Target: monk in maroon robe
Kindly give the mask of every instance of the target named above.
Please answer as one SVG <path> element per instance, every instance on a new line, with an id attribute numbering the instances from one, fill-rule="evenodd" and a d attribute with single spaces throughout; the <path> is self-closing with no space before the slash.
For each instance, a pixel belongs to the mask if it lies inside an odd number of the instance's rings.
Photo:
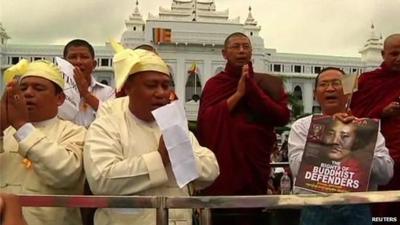
<path id="1" fill-rule="evenodd" d="M 381 119 L 381 130 L 385 138 L 389 152 L 395 163 L 394 168 L 394 174 L 390 183 L 379 188 L 379 190 L 400 190 L 400 34 L 394 34 L 386 38 L 384 43 L 384 47 L 382 54 L 384 60 L 380 68 L 373 71 L 362 74 L 359 80 L 359 90 L 353 94 L 351 107 L 353 114 L 358 117 L 368 117 Z M 380 216 L 384 217 L 397 216 L 398 221 L 400 218 L 400 203 L 392 203 L 388 204 L 378 204 L 374 210 L 375 216 Z"/>
<path id="2" fill-rule="evenodd" d="M 269 158 L 275 139 L 274 126 L 283 126 L 289 121 L 289 111 L 287 107 L 287 96 L 284 91 L 282 81 L 278 78 L 270 75 L 254 73 L 250 60 L 252 51 L 249 38 L 241 33 L 234 33 L 227 37 L 222 53 L 227 61 L 226 69 L 208 80 L 204 88 L 200 102 L 198 121 L 199 142 L 213 151 L 217 158 L 220 168 L 220 175 L 212 185 L 202 192 L 203 195 L 265 195 L 267 191 L 267 185 L 270 174 Z M 227 224 L 231 225 L 236 224 L 259 224 L 262 220 L 257 217 L 257 210 L 213 210 L 213 225 Z M 229 214 L 219 219 L 214 216 L 217 212 Z M 246 212 L 248 216 L 233 217 L 229 215 Z"/>

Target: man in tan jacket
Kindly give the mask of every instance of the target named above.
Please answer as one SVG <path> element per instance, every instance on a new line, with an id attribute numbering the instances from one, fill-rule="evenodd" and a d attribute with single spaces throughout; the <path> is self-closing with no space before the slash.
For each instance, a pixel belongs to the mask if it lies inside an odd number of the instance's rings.
<path id="1" fill-rule="evenodd" d="M 169 69 L 160 57 L 149 51 L 124 49 L 120 46 L 120 51 L 115 55 L 113 64 L 116 76 L 116 86 L 118 91 L 123 87 L 129 98 L 129 102 L 123 110 L 117 110 L 97 118 L 89 128 L 85 143 L 84 160 L 85 170 L 89 184 L 93 193 L 99 195 L 131 195 L 154 196 L 188 196 L 187 187 L 179 188 L 172 172 L 170 161 L 161 131 L 154 118 L 151 111 L 169 103 L 169 99 L 171 92 L 170 84 L 171 80 Z M 156 209 L 106 209 L 98 209 L 95 215 L 95 225 L 156 225 Z M 193 152 L 199 177 L 194 183 L 203 187 L 212 183 L 219 173 L 219 168 L 214 154 L 208 149 L 200 146 L 191 132 L 189 138 L 193 146 Z M 191 210 L 185 209 L 172 209 L 169 215 L 171 225 L 191 225 Z"/>
<path id="2" fill-rule="evenodd" d="M 82 194 L 84 173 L 83 175 L 82 156 L 83 145 L 86 129 L 67 121 L 60 120 L 57 116 L 58 108 L 63 102 L 65 98 L 63 93 L 64 81 L 61 73 L 55 65 L 47 61 L 35 61 L 31 63 L 24 60 L 5 71 L 6 90 L 2 97 L 0 106 L 1 112 L 0 125 L 1 129 L 0 148 L 0 191 L 17 194 L 46 194 L 55 195 Z M 29 225 L 81 225 L 79 209 L 65 208 L 25 207 L 22 212 Z M 17 82 L 16 76 L 21 76 Z"/>

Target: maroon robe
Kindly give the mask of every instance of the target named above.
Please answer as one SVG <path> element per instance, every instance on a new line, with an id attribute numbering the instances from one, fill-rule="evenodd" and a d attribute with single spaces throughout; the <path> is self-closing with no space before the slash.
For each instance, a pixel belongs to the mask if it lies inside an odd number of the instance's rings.
<path id="1" fill-rule="evenodd" d="M 241 69 L 231 67 L 227 65 L 224 71 L 209 79 L 204 88 L 200 103 L 198 122 L 199 139 L 201 144 L 212 150 L 215 154 L 219 164 L 220 170 L 220 175 L 210 187 L 203 191 L 203 195 L 262 195 L 267 193 L 267 182 L 270 175 L 270 155 L 275 139 L 274 126 L 281 126 L 286 124 L 289 119 L 289 111 L 287 107 L 287 96 L 284 91 L 281 83 L 278 89 L 280 97 L 277 101 L 264 92 L 256 82 L 251 64 L 249 66 L 249 78 L 246 82 L 246 93 L 230 113 L 227 104 L 227 99 L 235 93 L 237 89 L 238 82 L 241 76 Z"/>
<path id="2" fill-rule="evenodd" d="M 368 117 L 381 119 L 381 131 L 385 139 L 388 150 L 395 163 L 394 168 L 394 174 L 392 180 L 386 185 L 378 189 L 383 190 L 400 190 L 400 116 L 385 118 L 381 118 L 382 114 L 383 108 L 400 97 L 400 72 L 392 71 L 383 64 L 382 63 L 381 67 L 373 71 L 362 74 L 359 80 L 359 90 L 353 94 L 351 107 L 353 114 L 358 117 Z M 382 211 L 381 215 L 384 216 L 396 215 L 400 218 L 399 213 L 400 203 L 397 203 L 397 207 L 389 206 L 389 204 L 384 204 L 388 207 Z M 386 210 L 394 210 L 391 212 Z"/>

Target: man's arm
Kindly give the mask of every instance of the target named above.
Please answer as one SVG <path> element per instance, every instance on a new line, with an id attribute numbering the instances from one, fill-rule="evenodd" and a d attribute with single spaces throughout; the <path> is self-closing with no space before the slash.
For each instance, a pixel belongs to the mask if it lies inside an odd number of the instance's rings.
<path id="1" fill-rule="evenodd" d="M 375 181 L 378 185 L 384 185 L 388 183 L 392 177 L 393 175 L 393 171 L 394 163 L 392 158 L 390 157 L 389 152 L 385 145 L 385 140 L 383 136 L 379 130 L 378 134 L 377 141 L 375 148 L 372 165 L 371 179 Z"/>
<path id="2" fill-rule="evenodd" d="M 281 96 L 280 100 L 276 101 L 270 96 L 265 93 L 257 84 L 254 79 L 248 79 L 246 85 L 246 99 L 249 105 L 254 111 L 258 112 L 273 121 L 275 125 L 285 125 L 288 121 L 290 117 L 290 113 L 287 106 L 288 102 L 287 94 L 285 94 L 282 86 L 281 92 Z"/>
<path id="3" fill-rule="evenodd" d="M 383 108 L 382 112 L 379 118 L 383 118 L 392 117 L 400 116 L 400 102 L 396 101 L 394 101 L 390 103 L 390 104 Z M 376 114 L 378 114 L 379 113 L 373 112 L 371 113 Z"/>
<path id="4" fill-rule="evenodd" d="M 85 145 L 84 156 L 84 163 L 86 175 L 92 191 L 96 194 L 107 194 L 130 195 L 164 184 L 168 181 L 167 173 L 163 163 L 162 156 L 158 150 L 159 144 L 154 144 L 154 150 L 135 154 L 124 154 L 126 143 L 121 143 L 121 138 L 118 127 L 120 125 L 110 121 L 108 116 L 103 116 L 94 121 L 88 131 Z M 143 140 L 137 140 L 137 150 L 146 148 L 154 143 L 143 143 Z M 129 151 L 134 151 L 134 149 L 129 149 Z"/>
<path id="5" fill-rule="evenodd" d="M 74 70 L 74 77 L 77 87 L 79 91 L 80 97 L 89 105 L 96 111 L 97 111 L 99 105 L 99 101 L 97 97 L 95 97 L 91 92 L 90 94 L 89 87 L 90 83 L 85 79 L 85 75 L 83 73 L 79 68 L 80 67 L 75 67 Z"/>
<path id="6" fill-rule="evenodd" d="M 240 79 L 238 83 L 237 89 L 235 93 L 227 99 L 227 106 L 230 113 L 236 106 L 245 94 L 246 92 L 246 81 L 248 78 L 248 66 L 244 66 L 242 69 L 242 74 Z"/>
<path id="7" fill-rule="evenodd" d="M 39 130 L 34 127 L 28 120 L 28 114 L 25 102 L 25 99 L 15 81 L 11 81 L 7 86 L 6 110 L 7 122 L 17 130 L 14 136 L 18 143 L 18 150 L 20 155 L 24 158 L 26 158 L 32 162 L 32 169 L 41 177 L 43 182 L 51 186 L 58 187 L 68 187 L 74 184 L 81 177 L 82 171 L 82 156 L 83 144 L 85 133 L 85 129 L 80 127 L 74 126 L 73 128 L 67 127 L 55 127 L 56 129 L 49 131 L 50 136 L 61 138 L 56 140 L 49 137 Z M 4 100 L 2 100 L 2 108 L 4 108 Z M 48 129 L 46 127 L 42 129 Z"/>
<path id="8" fill-rule="evenodd" d="M 0 102 L 0 134 L 1 138 L 3 135 L 3 131 L 10 125 L 7 118 L 7 99 L 6 101 L 7 95 L 7 91 L 5 91 L 2 96 Z"/>
<path id="9" fill-rule="evenodd" d="M 57 133 L 57 135 L 51 135 L 52 137 L 59 136 L 59 139 L 53 139 L 35 127 L 30 123 L 28 123 L 16 131 L 15 137 L 19 145 L 19 152 L 22 157 L 26 158 L 32 162 L 32 169 L 41 177 L 43 182 L 50 186 L 61 188 L 70 187 L 75 184 L 82 177 L 83 171 L 82 160 L 83 162 L 83 147 L 86 129 L 82 127 L 76 126 L 67 127 L 59 124 L 56 129 L 46 131 Z"/>
<path id="10" fill-rule="evenodd" d="M 296 121 L 292 126 L 289 134 L 288 143 L 288 151 L 289 163 L 291 171 L 294 177 L 296 177 L 300 166 L 305 146 L 308 131 L 311 121 L 312 116 L 309 116 Z"/>
<path id="11" fill-rule="evenodd" d="M 217 160 L 213 152 L 207 148 L 200 146 L 195 136 L 190 131 L 190 135 L 189 137 L 193 146 L 194 154 L 196 161 L 197 165 L 197 169 L 199 172 L 200 176 L 194 183 L 196 189 L 202 189 L 212 184 L 212 183 L 218 176 L 220 172 Z"/>
<path id="12" fill-rule="evenodd" d="M 88 91 L 86 93 L 82 94 L 81 93 L 81 98 L 83 98 L 85 102 L 86 103 L 95 111 L 97 111 L 100 102 L 98 98 Z"/>

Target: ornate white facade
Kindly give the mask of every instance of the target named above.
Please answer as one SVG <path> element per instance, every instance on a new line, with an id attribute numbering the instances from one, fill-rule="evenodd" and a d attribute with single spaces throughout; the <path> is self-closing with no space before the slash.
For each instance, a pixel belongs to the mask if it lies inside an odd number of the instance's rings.
<path id="1" fill-rule="evenodd" d="M 160 6 L 158 16 L 149 14 L 146 21 L 141 14 L 137 0 L 133 12 L 125 22 L 126 30 L 122 35 L 121 42 L 127 47 L 133 48 L 144 43 L 151 44 L 156 48 L 160 55 L 170 66 L 172 70 L 175 88 L 178 97 L 189 101 L 194 94 L 200 95 L 202 87 L 209 78 L 224 69 L 225 61 L 221 54 L 225 37 L 234 32 L 243 32 L 250 37 L 253 47 L 253 62 L 256 71 L 272 73 L 283 78 L 288 92 L 294 92 L 303 99 L 304 112 L 312 112 L 314 104 L 313 97 L 314 78 L 321 69 L 328 66 L 334 66 L 342 68 L 346 73 L 359 73 L 376 68 L 381 62 L 380 53 L 382 46 L 382 37 L 378 38 L 375 34 L 373 25 L 371 28 L 371 35 L 360 51 L 361 57 L 344 57 L 302 54 L 279 53 L 276 49 L 265 48 L 263 39 L 259 34 L 261 28 L 253 17 L 249 6 L 248 16 L 243 24 L 239 18 L 229 19 L 229 10 L 217 11 L 214 0 L 173 0 L 170 10 Z M 7 44 L 8 36 L 0 22 L 0 56 L 1 76 L 5 68 L 16 63 L 22 58 L 33 60 L 42 58 L 54 61 L 54 56 L 61 56 L 63 46 L 51 45 L 21 45 Z M 97 80 L 108 80 L 113 86 L 112 59 L 112 51 L 107 43 L 103 46 L 94 46 L 98 65 L 95 74 Z M 158 42 L 153 37 L 154 28 L 169 30 L 170 38 L 168 42 Z M 189 119 L 196 119 L 198 103 L 192 101 L 186 104 Z M 188 72 L 195 63 L 197 66 L 197 77 L 189 76 Z M 0 86 L 1 90 L 5 87 Z"/>

